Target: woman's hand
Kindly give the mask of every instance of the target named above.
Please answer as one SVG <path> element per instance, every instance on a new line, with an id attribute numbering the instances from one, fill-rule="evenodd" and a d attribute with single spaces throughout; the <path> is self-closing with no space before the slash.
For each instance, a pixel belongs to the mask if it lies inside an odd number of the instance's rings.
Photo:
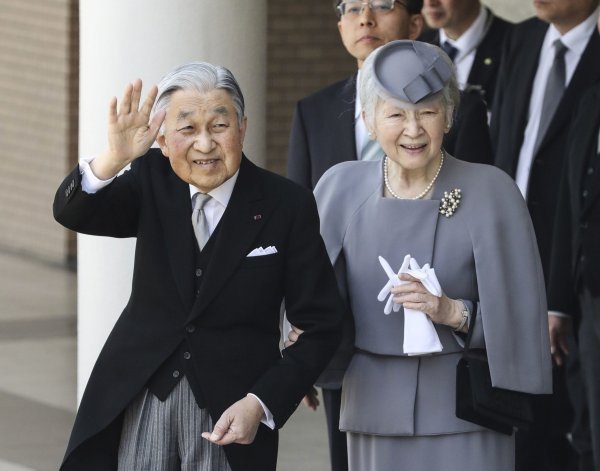
<path id="1" fill-rule="evenodd" d="M 104 180 L 111 178 L 135 159 L 145 154 L 154 142 L 165 116 L 165 111 L 157 112 L 151 122 L 149 119 L 151 111 L 158 92 L 157 86 L 152 86 L 144 102 L 140 108 L 142 81 L 138 79 L 133 83 L 126 86 L 120 105 L 117 111 L 117 100 L 114 96 L 109 103 L 108 130 L 108 148 L 104 153 L 93 160 L 91 164 L 92 171 L 97 178 Z"/>
<path id="2" fill-rule="evenodd" d="M 446 325 L 454 329 L 461 325 L 463 305 L 461 301 L 450 299 L 444 294 L 440 297 L 435 296 L 428 291 L 418 279 L 408 274 L 404 273 L 400 275 L 400 280 L 408 282 L 400 286 L 393 287 L 391 291 L 394 295 L 393 299 L 395 303 L 402 304 L 404 308 L 420 311 L 429 316 L 434 323 Z"/>

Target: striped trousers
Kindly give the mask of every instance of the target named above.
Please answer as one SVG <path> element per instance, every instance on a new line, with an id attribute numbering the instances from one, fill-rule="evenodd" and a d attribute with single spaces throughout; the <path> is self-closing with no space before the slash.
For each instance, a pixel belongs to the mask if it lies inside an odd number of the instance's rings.
<path id="1" fill-rule="evenodd" d="M 118 471 L 231 471 L 222 447 L 211 443 L 201 437 L 201 433 L 212 431 L 213 425 L 210 415 L 205 409 L 199 409 L 187 380 L 184 376 L 163 403 L 146 389 L 132 402 L 125 412 L 118 457 Z"/>

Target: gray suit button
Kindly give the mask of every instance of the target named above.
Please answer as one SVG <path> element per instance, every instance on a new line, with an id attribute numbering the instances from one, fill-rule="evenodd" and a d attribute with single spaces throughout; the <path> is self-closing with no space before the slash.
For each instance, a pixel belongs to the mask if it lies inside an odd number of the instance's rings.
<path id="1" fill-rule="evenodd" d="M 195 326 L 192 324 L 190 324 L 185 327 L 187 328 L 185 328 L 188 333 L 193 333 L 195 330 Z"/>
<path id="2" fill-rule="evenodd" d="M 587 191 L 589 190 L 584 190 L 582 193 L 582 197 L 585 197 L 583 198 L 587 197 L 589 192 Z"/>
<path id="3" fill-rule="evenodd" d="M 184 351 L 183 357 L 184 359 L 189 360 L 191 357 L 191 353 L 186 351 L 185 353 Z"/>
<path id="4" fill-rule="evenodd" d="M 180 372 L 178 370 L 174 370 L 172 374 L 173 378 L 178 378 L 180 376 Z"/>
<path id="5" fill-rule="evenodd" d="M 195 273 L 196 277 L 201 277 L 203 273 L 202 269 L 198 268 L 199 269 L 196 269 Z"/>
<path id="6" fill-rule="evenodd" d="M 587 173 L 588 175 L 592 175 L 594 173 L 594 169 L 595 168 L 591 167 L 587 169 Z"/>

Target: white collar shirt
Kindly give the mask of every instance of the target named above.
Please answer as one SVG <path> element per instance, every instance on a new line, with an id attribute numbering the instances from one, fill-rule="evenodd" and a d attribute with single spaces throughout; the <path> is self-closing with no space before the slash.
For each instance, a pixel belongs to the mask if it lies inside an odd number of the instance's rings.
<path id="1" fill-rule="evenodd" d="M 356 151 L 357 159 L 360 160 L 363 147 L 369 141 L 368 132 L 366 126 L 362 117 L 362 106 L 360 100 L 359 94 L 360 78 L 360 71 L 359 69 L 356 80 L 355 101 L 354 121 L 355 123 L 355 139 Z"/>
<path id="2" fill-rule="evenodd" d="M 565 88 L 569 85 L 581 57 L 596 26 L 600 12 L 600 7 L 583 22 L 563 35 L 551 24 L 546 33 L 542 46 L 537 70 L 533 84 L 529 106 L 527 124 L 519 156 L 516 174 L 516 182 L 525 198 L 527 197 L 531 166 L 534 158 L 533 154 L 538 132 L 542 110 L 543 100 L 547 79 L 554 60 L 555 50 L 553 45 L 555 40 L 560 38 L 564 45 L 568 48 L 565 54 L 566 77 Z"/>
<path id="3" fill-rule="evenodd" d="M 459 50 L 454 60 L 456 68 L 457 78 L 458 84 L 462 90 L 468 83 L 468 79 L 475 57 L 477 48 L 485 36 L 488 16 L 492 13 L 484 7 L 480 5 L 480 11 L 478 16 L 468 29 L 457 39 L 453 40 L 447 36 L 443 29 L 439 30 L 440 40 L 440 44 L 447 42 Z"/>
<path id="4" fill-rule="evenodd" d="M 225 211 L 232 194 L 236 182 L 239 174 L 239 168 L 233 176 L 219 186 L 207 193 L 212 197 L 206 203 L 204 207 L 204 212 L 209 228 L 210 234 L 212 234 L 222 217 Z M 189 187 L 191 199 L 194 195 L 200 191 L 190 183 Z"/>

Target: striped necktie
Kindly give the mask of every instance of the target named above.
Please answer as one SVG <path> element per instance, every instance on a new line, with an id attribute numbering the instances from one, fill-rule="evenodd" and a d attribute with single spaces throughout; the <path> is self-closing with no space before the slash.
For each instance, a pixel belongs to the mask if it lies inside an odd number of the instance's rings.
<path id="1" fill-rule="evenodd" d="M 212 196 L 198 192 L 193 197 L 193 202 L 192 223 L 194 231 L 200 251 L 203 249 L 210 237 L 210 232 L 204 209 L 205 205 Z"/>

